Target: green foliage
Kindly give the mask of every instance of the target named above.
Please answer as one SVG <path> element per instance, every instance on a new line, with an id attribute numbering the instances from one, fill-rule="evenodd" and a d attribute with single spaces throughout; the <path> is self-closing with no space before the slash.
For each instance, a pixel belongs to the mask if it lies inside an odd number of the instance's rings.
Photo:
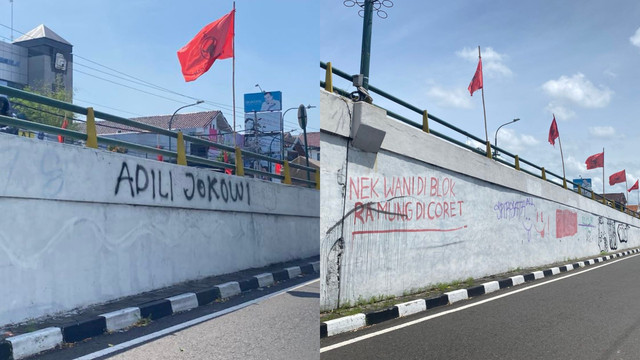
<path id="1" fill-rule="evenodd" d="M 55 107 L 44 105 L 36 102 L 15 98 L 10 99 L 14 105 L 14 111 L 23 114 L 30 121 L 57 127 L 61 127 L 66 116 L 68 123 L 67 129 L 73 130 L 77 127 L 74 123 L 74 113 L 62 110 Z M 71 103 L 72 101 L 72 93 L 65 88 L 61 79 L 57 79 L 53 86 L 37 85 L 39 86 L 27 86 L 22 90 L 34 93 L 54 99 Z"/>

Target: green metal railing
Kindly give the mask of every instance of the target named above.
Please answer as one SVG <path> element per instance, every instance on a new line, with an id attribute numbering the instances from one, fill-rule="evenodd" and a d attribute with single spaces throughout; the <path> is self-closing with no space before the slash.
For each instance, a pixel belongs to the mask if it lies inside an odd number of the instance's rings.
<path id="1" fill-rule="evenodd" d="M 431 129 L 426 121 L 432 120 L 452 131 L 482 144 L 486 144 L 486 141 L 435 116 L 422 109 L 369 84 L 368 91 L 377 94 L 404 108 L 423 116 L 423 123 L 418 123 L 408 118 L 382 107 L 375 105 L 386 111 L 388 116 L 409 125 L 430 133 L 447 141 L 481 155 L 490 157 L 490 153 L 469 145 L 452 137 Z M 585 191 L 577 184 L 536 164 L 521 158 L 517 155 L 491 144 L 493 152 L 500 151 L 501 157 L 493 157 L 495 161 L 543 180 L 586 196 Z M 335 68 L 329 63 L 320 62 L 320 67 L 326 71 L 325 81 L 320 81 L 320 87 L 346 97 L 352 96 L 348 91 L 335 87 L 331 78 L 332 73 L 348 81 L 352 81 L 352 75 Z M 640 213 L 630 211 L 621 203 L 607 199 L 608 204 L 613 207 L 636 217 L 640 218 Z M 590 190 L 592 199 L 605 203 L 601 196 L 597 196 Z M 568 185 L 576 186 L 577 190 L 568 189 Z M 528 166 L 531 170 L 521 168 L 521 164 Z M 508 161 L 502 158 L 507 157 L 514 161 Z"/>
<path id="2" fill-rule="evenodd" d="M 282 180 L 286 183 L 294 182 L 298 184 L 319 188 L 319 173 L 316 169 L 270 157 L 263 154 L 256 153 L 192 136 L 142 123 L 99 111 L 95 111 L 91 108 L 87 108 L 28 92 L 0 85 L 0 93 L 9 97 L 21 99 L 79 114 L 87 115 L 91 112 L 93 117 L 136 128 L 145 131 L 189 142 L 233 153 L 240 154 L 240 164 L 236 165 L 222 162 L 202 157 L 167 150 L 106 137 L 96 136 L 97 143 L 101 145 L 121 147 L 146 153 L 178 158 L 184 156 L 187 162 L 223 169 L 236 169 L 238 176 L 242 173 Z M 86 142 L 91 141 L 90 129 L 93 125 L 93 134 L 95 134 L 95 123 L 87 120 L 87 133 L 80 132 L 39 123 L 0 115 L 0 123 L 18 128 L 58 135 Z M 262 160 L 283 165 L 285 174 L 281 175 L 244 167 L 241 160 L 245 158 Z M 298 169 L 316 175 L 309 178 L 316 180 L 309 180 L 302 178 L 290 178 L 290 168 Z"/>

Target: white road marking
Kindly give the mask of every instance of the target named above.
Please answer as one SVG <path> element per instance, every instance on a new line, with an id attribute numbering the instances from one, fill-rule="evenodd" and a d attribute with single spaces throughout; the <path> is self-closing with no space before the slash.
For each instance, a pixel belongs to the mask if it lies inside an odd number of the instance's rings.
<path id="1" fill-rule="evenodd" d="M 623 258 L 588 269 L 578 272 L 570 274 L 526 287 L 474 303 L 428 316 L 409 322 L 358 337 L 328 346 L 319 349 L 321 353 L 342 347 L 371 338 L 420 323 L 426 321 L 473 307 L 489 302 L 493 301 L 525 291 L 541 286 L 572 277 L 580 275 L 593 270 L 601 269 L 602 267 L 614 264 L 620 261 L 626 260 L 640 255 L 635 255 Z"/>
<path id="2" fill-rule="evenodd" d="M 212 319 L 269 299 L 285 293 L 311 284 L 315 282 L 319 282 L 319 279 L 315 279 L 307 282 L 284 289 L 279 291 L 241 304 L 213 313 L 179 324 L 173 326 L 144 336 L 127 341 L 99 351 L 76 358 L 75 360 L 88 360 L 97 358 L 111 354 L 163 336 Z"/>

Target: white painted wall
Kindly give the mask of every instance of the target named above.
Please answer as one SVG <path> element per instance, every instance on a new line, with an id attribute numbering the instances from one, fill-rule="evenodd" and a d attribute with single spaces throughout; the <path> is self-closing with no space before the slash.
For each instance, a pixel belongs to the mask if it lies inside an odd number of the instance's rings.
<path id="1" fill-rule="evenodd" d="M 601 250 L 622 249 L 640 245 L 639 220 L 577 194 L 524 173 L 520 172 L 387 117 L 383 110 L 366 104 L 363 123 L 387 132 L 378 154 L 364 152 L 348 144 L 350 118 L 354 106 L 334 95 L 321 91 L 321 146 L 324 158 L 321 173 L 321 308 L 329 309 L 381 295 L 395 295 L 437 283 L 501 273 L 519 267 L 524 268 L 598 254 Z"/>
<path id="2" fill-rule="evenodd" d="M 0 271 L 2 275 L 0 325 L 17 322 L 195 279 L 318 254 L 319 194 L 316 190 L 239 177 L 80 147 L 0 134 L 0 219 Z"/>

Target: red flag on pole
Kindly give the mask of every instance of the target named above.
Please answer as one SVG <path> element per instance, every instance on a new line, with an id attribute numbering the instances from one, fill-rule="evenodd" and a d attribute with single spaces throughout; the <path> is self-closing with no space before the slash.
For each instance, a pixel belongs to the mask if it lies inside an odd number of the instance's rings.
<path id="1" fill-rule="evenodd" d="M 639 188 L 639 180 L 637 180 L 634 185 L 630 188 L 629 187 L 628 192 L 632 191 L 633 190 L 638 190 Z"/>
<path id="2" fill-rule="evenodd" d="M 554 114 L 553 119 L 549 132 L 548 140 L 550 144 L 554 145 L 555 147 L 555 138 L 556 140 L 559 136 L 559 132 L 558 132 L 556 120 Z"/>
<path id="3" fill-rule="evenodd" d="M 223 153 L 223 160 L 225 163 L 229 163 L 229 159 L 228 154 L 225 150 Z M 232 173 L 232 169 L 226 168 L 225 169 L 225 173 L 229 175 L 233 174 Z"/>
<path id="4" fill-rule="evenodd" d="M 65 117 L 61 127 L 62 129 L 66 129 L 68 126 L 68 122 L 66 116 Z M 58 140 L 60 143 L 64 143 L 64 137 L 62 135 L 58 135 Z"/>
<path id="5" fill-rule="evenodd" d="M 193 81 L 210 69 L 215 60 L 229 58 L 234 56 L 233 42 L 234 28 L 234 19 L 235 9 L 229 13 L 204 27 L 194 38 L 177 52 L 182 71 L 185 81 Z"/>
<path id="6" fill-rule="evenodd" d="M 612 174 L 609 178 L 609 184 L 612 185 L 623 182 L 626 182 L 626 174 L 625 170 L 622 170 L 622 171 Z"/>
<path id="7" fill-rule="evenodd" d="M 479 59 L 478 65 L 476 71 L 468 88 L 469 91 L 471 95 L 472 96 L 475 91 L 483 88 L 483 83 L 482 64 L 481 59 Z"/>
<path id="8" fill-rule="evenodd" d="M 588 170 L 596 168 L 603 167 L 604 165 L 604 152 L 596 154 L 595 154 L 587 158 L 585 162 L 587 169 Z"/>

